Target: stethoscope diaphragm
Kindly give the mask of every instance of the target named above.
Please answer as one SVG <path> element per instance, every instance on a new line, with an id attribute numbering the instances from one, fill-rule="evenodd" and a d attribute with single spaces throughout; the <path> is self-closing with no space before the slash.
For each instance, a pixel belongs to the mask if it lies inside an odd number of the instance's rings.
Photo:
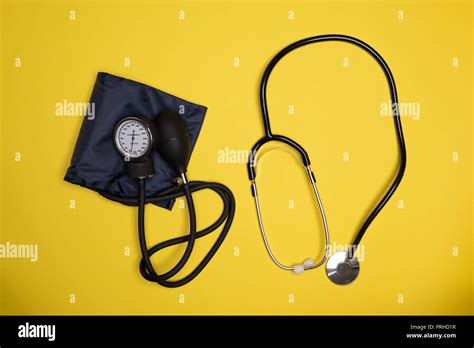
<path id="1" fill-rule="evenodd" d="M 348 257 L 348 251 L 339 251 L 330 256 L 326 264 L 326 273 L 329 279 L 334 283 L 340 285 L 347 285 L 353 282 L 357 277 L 359 273 L 360 267 L 359 263 L 356 257 Z"/>

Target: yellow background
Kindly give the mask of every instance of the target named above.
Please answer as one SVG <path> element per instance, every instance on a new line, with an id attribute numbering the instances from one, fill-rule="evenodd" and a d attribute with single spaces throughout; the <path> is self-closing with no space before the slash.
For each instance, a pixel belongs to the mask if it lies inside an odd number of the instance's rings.
<path id="1" fill-rule="evenodd" d="M 3 1 L 1 12 L 2 105 L 1 114 L 1 243 L 39 244 L 39 260 L 0 259 L 0 314 L 473 314 L 472 203 L 472 4 L 468 2 L 342 2 L 99 1 Z M 408 167 L 400 187 L 366 234 L 359 278 L 350 286 L 340 287 L 329 282 L 322 268 L 298 276 L 279 270 L 269 259 L 262 242 L 244 163 L 217 163 L 219 150 L 246 150 L 263 134 L 258 101 L 258 87 L 264 67 L 276 52 L 298 38 L 334 32 L 358 37 L 375 47 L 389 63 L 397 83 L 401 102 L 420 102 L 421 118 L 402 117 L 408 152 Z M 219 252 L 197 279 L 182 288 L 168 289 L 143 280 L 138 271 L 139 252 L 135 210 L 107 200 L 91 191 L 63 181 L 83 118 L 55 116 L 55 103 L 88 101 L 98 70 L 140 81 L 210 108 L 188 170 L 190 179 L 223 182 L 233 190 L 238 205 L 234 225 Z M 332 241 L 340 245 L 348 244 L 396 171 L 398 156 L 392 119 L 380 116 L 380 104 L 390 99 L 382 71 L 364 51 L 345 43 L 325 43 L 304 47 L 284 59 L 271 77 L 268 94 L 273 131 L 292 137 L 308 150 L 327 214 Z M 260 161 L 258 180 L 266 226 L 274 251 L 282 261 L 293 264 L 321 254 L 322 230 L 304 171 L 294 156 L 280 149 L 267 153 Z M 146 213 L 149 244 L 187 232 L 187 212 L 176 205 L 172 213 L 149 205 Z M 195 194 L 199 227 L 207 225 L 220 214 L 220 201 L 209 192 Z M 153 259 L 161 273 L 176 262 L 184 249 L 183 244 Z M 198 241 L 188 271 L 202 258 L 216 235 Z M 295 105 L 295 115 L 288 114 L 288 105 Z M 15 58 L 21 58 L 21 67 L 15 67 Z M 349 58 L 349 67 L 343 67 L 344 58 Z M 349 153 L 349 161 L 343 161 L 343 153 Z M 131 66 L 123 66 L 128 56 Z"/>

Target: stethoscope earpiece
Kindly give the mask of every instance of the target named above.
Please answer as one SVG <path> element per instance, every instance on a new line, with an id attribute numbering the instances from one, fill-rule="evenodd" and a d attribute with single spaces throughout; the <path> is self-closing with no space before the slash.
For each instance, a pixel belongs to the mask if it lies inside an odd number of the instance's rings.
<path id="1" fill-rule="evenodd" d="M 295 265 L 293 268 L 293 273 L 297 275 L 302 274 L 305 270 L 314 268 L 313 267 L 314 263 L 313 259 L 306 259 L 303 264 L 299 265 Z"/>

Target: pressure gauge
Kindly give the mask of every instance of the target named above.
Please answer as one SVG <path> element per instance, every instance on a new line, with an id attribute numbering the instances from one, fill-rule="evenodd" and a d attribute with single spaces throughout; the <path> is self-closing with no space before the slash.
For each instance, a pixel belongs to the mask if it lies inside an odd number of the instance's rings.
<path id="1" fill-rule="evenodd" d="M 123 119 L 116 125 L 114 133 L 114 141 L 116 148 L 119 152 L 127 160 L 131 160 L 141 158 L 145 156 L 150 152 L 155 136 L 154 125 L 149 120 L 136 117 L 128 117 Z"/>

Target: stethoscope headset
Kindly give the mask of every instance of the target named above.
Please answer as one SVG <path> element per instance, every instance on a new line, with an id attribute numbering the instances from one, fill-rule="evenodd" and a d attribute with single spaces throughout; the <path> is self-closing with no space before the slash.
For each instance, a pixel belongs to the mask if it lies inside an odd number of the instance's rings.
<path id="1" fill-rule="evenodd" d="M 385 205 L 393 194 L 402 180 L 406 165 L 406 151 L 399 112 L 396 85 L 392 74 L 386 62 L 377 51 L 366 43 L 356 38 L 344 35 L 319 35 L 297 41 L 289 45 L 276 54 L 265 69 L 260 86 L 260 101 L 265 135 L 255 143 L 250 154 L 248 164 L 248 175 L 251 182 L 252 193 L 255 202 L 260 229 L 267 252 L 275 264 L 282 269 L 292 271 L 296 274 L 300 274 L 307 270 L 316 268 L 324 264 L 328 256 L 330 243 L 327 223 L 321 199 L 316 186 L 315 176 L 311 169 L 309 156 L 303 147 L 295 141 L 285 136 L 272 133 L 268 111 L 266 94 L 268 82 L 271 73 L 279 61 L 290 52 L 300 47 L 313 43 L 329 41 L 340 41 L 350 43 L 363 49 L 373 57 L 382 68 L 389 86 L 392 103 L 393 118 L 397 136 L 400 155 L 400 161 L 398 171 L 392 183 L 381 199 L 366 219 L 350 246 L 347 250 L 337 252 L 330 256 L 326 264 L 326 273 L 330 280 L 339 285 L 349 284 L 355 280 L 359 273 L 360 266 L 356 256 L 357 249 L 369 226 Z M 325 252 L 321 259 L 315 264 L 312 258 L 294 266 L 283 265 L 272 252 L 265 232 L 256 184 L 256 155 L 263 145 L 271 142 L 279 142 L 287 145 L 298 153 L 306 170 L 318 204 L 323 224 L 325 237 Z"/>

